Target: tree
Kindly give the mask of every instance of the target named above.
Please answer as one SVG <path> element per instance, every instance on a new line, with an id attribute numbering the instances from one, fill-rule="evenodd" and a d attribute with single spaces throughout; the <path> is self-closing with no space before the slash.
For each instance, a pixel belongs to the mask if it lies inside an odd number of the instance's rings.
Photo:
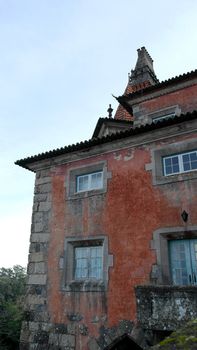
<path id="1" fill-rule="evenodd" d="M 17 265 L 12 268 L 0 268 L 0 349 L 5 350 L 17 350 L 19 347 L 19 342 L 21 325 L 23 314 L 23 301 L 25 290 L 26 273 L 24 268 L 18 265 Z"/>

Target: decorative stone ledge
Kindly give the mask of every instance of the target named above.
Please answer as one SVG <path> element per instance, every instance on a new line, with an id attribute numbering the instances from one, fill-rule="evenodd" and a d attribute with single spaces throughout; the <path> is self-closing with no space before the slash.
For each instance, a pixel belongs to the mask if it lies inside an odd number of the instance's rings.
<path id="1" fill-rule="evenodd" d="M 150 286 L 137 286 L 135 289 L 137 304 L 137 314 L 138 320 L 142 328 L 146 329 L 159 330 L 167 330 L 171 331 L 179 328 L 183 323 L 195 318 L 197 318 L 197 286 L 154 286 L 148 285 Z"/>

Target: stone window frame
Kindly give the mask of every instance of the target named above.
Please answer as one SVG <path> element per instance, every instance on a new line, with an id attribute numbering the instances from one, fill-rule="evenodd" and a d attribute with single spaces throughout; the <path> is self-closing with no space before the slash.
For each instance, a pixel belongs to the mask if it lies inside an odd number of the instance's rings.
<path id="1" fill-rule="evenodd" d="M 153 185 L 159 185 L 176 182 L 189 180 L 196 179 L 197 177 L 197 172 L 196 170 L 192 170 L 187 172 L 174 174 L 170 175 L 164 175 L 163 162 L 163 158 L 169 156 L 176 154 L 186 153 L 197 149 L 197 141 L 195 140 L 186 140 L 184 141 L 166 145 L 159 148 L 152 149 L 151 152 L 152 163 L 148 164 L 145 165 L 146 170 L 152 170 L 152 177 Z"/>
<path id="2" fill-rule="evenodd" d="M 99 162 L 93 163 L 86 165 L 79 166 L 75 168 L 70 169 L 68 177 L 68 180 L 66 184 L 67 190 L 67 198 L 70 199 L 77 199 L 91 196 L 104 193 L 107 191 L 107 180 L 111 178 L 111 172 L 107 172 L 107 161 L 101 161 Z M 102 171 L 103 173 L 103 184 L 102 188 L 96 189 L 91 189 L 86 191 L 78 192 L 77 191 L 77 180 L 78 176 L 99 172 Z"/>
<path id="3" fill-rule="evenodd" d="M 98 236 L 92 236 L 84 237 L 80 236 L 76 237 L 68 237 L 65 239 L 64 250 L 64 269 L 63 286 L 63 290 L 69 292 L 75 292 L 77 291 L 82 292 L 93 291 L 95 292 L 106 291 L 108 286 L 109 272 L 109 268 L 113 266 L 113 255 L 108 253 L 108 237 L 100 235 Z M 96 246 L 101 244 L 103 248 L 103 278 L 98 280 L 94 279 L 76 280 L 74 278 L 74 251 L 75 247 L 92 246 Z"/>
<path id="4" fill-rule="evenodd" d="M 172 118 L 181 114 L 181 110 L 179 106 L 177 105 L 173 105 L 175 106 L 170 106 L 153 112 L 148 114 L 149 123 L 150 122 L 158 122 L 160 120 L 165 119 Z"/>
<path id="5" fill-rule="evenodd" d="M 151 246 L 156 252 L 157 264 L 152 266 L 151 276 L 152 282 L 153 280 L 156 284 L 165 285 L 172 285 L 171 273 L 170 271 L 169 254 L 168 241 L 172 240 L 191 239 L 197 239 L 197 226 L 188 226 L 187 228 L 183 227 L 176 227 L 162 228 L 158 229 L 153 232 L 153 239 L 151 242 Z"/>
<path id="6" fill-rule="evenodd" d="M 139 104 L 133 106 L 134 122 L 134 123 L 136 126 L 138 125 L 150 123 L 157 123 L 159 120 L 159 118 L 173 118 L 173 116 L 179 116 L 181 113 L 181 109 L 179 105 L 176 105 L 165 107 L 161 109 L 156 110 L 152 112 L 145 112 L 144 109 L 140 109 L 140 108 Z"/>

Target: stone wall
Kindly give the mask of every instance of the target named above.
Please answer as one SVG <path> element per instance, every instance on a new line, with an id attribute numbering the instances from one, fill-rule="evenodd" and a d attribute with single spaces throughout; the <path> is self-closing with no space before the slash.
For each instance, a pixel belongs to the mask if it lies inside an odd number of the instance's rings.
<path id="1" fill-rule="evenodd" d="M 193 286 L 136 286 L 137 311 L 138 321 L 143 329 L 147 329 L 165 331 L 170 331 L 175 330 L 182 326 L 184 322 L 197 318 L 197 287 Z"/>

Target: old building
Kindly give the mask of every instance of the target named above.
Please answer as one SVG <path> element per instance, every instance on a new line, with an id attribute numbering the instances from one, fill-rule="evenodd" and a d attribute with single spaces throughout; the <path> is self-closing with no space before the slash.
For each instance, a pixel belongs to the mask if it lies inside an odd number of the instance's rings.
<path id="1" fill-rule="evenodd" d="M 143 46 L 138 52 L 138 57 L 135 69 L 131 71 L 125 93 L 117 98 L 119 106 L 113 119 L 109 108 L 109 117 L 99 119 L 91 139 L 77 144 L 19 160 L 15 163 L 36 173 L 35 188 L 29 256 L 25 319 L 21 335 L 21 350 L 30 349 L 61 349 L 74 350 L 125 349 L 127 345 L 134 349 L 145 348 L 155 343 L 177 328 L 184 322 L 197 316 L 197 166 L 197 74 L 197 70 L 162 82 L 157 78 L 153 68 L 153 60 Z"/>

